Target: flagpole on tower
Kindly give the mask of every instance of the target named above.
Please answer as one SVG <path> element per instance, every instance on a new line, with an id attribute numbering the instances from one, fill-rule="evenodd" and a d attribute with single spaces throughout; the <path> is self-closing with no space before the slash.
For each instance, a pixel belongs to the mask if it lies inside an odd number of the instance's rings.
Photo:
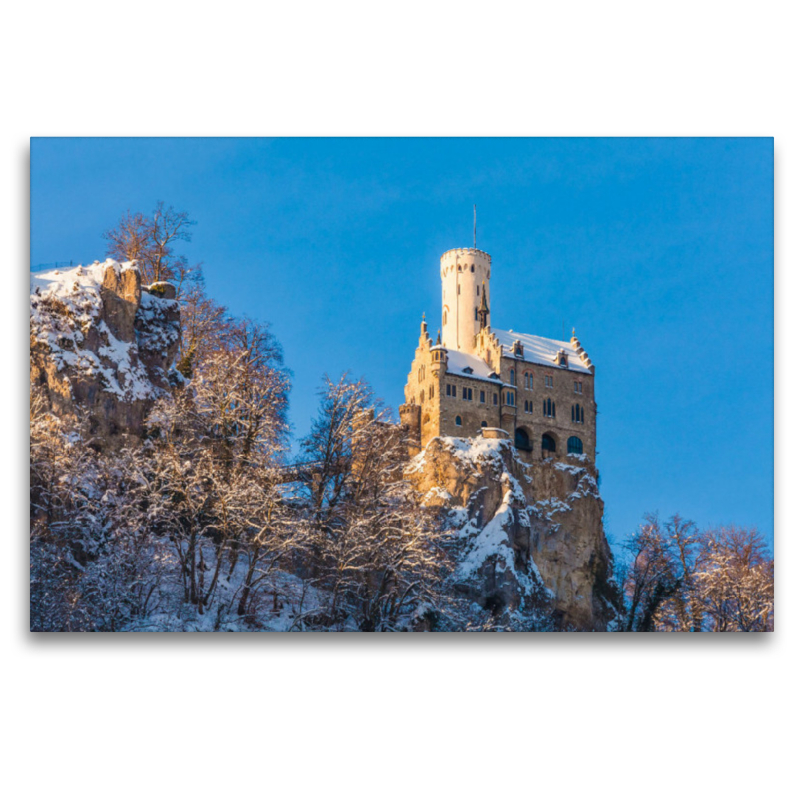
<path id="1" fill-rule="evenodd" d="M 472 249 L 477 249 L 477 223 L 476 204 L 474 204 L 473 209 L 474 213 L 473 228 L 473 232 L 474 248 Z"/>

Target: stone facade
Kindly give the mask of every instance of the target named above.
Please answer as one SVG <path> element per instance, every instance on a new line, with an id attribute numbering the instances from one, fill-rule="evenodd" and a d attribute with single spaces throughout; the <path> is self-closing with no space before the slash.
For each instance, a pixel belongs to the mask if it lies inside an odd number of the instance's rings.
<path id="1" fill-rule="evenodd" d="M 595 368 L 574 333 L 568 342 L 492 329 L 489 323 L 489 282 L 491 274 L 491 256 L 477 249 L 450 250 L 442 256 L 443 307 L 442 314 L 444 337 L 434 344 L 423 316 L 418 344 L 405 389 L 405 402 L 400 408 L 401 422 L 409 429 L 415 442 L 412 455 L 437 436 L 475 437 L 484 427 L 505 429 L 524 459 L 531 461 L 581 452 L 594 461 L 596 450 L 596 404 L 594 398 Z"/>

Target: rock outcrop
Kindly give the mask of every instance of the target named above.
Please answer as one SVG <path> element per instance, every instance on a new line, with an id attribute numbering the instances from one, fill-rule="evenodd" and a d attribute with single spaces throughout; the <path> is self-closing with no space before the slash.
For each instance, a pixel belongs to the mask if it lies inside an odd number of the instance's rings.
<path id="1" fill-rule="evenodd" d="M 456 565 L 452 580 L 454 590 L 490 613 L 505 626 L 520 629 L 551 625 L 557 629 L 606 630 L 615 613 L 616 591 L 611 581 L 612 557 L 602 528 L 603 504 L 598 491 L 596 470 L 586 456 L 569 456 L 566 462 L 549 459 L 531 464 L 524 462 L 507 439 L 436 437 L 411 462 L 405 474 L 422 497 L 422 505 L 440 507 L 455 533 Z"/>
<path id="2" fill-rule="evenodd" d="M 31 384 L 43 388 L 53 410 L 61 416 L 75 418 L 80 408 L 85 411 L 92 440 L 102 447 L 118 447 L 131 437 L 142 437 L 144 420 L 152 405 L 180 376 L 172 370 L 180 339 L 180 318 L 174 287 L 166 283 L 143 288 L 139 271 L 133 262 L 121 263 L 108 260 L 87 266 L 31 274 L 30 343 Z"/>

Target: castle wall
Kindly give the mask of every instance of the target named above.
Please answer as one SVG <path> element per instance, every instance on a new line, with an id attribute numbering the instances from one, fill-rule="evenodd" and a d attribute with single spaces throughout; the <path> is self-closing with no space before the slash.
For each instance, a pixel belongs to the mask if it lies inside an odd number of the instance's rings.
<path id="1" fill-rule="evenodd" d="M 556 441 L 556 455 L 564 457 L 567 453 L 567 441 L 570 436 L 577 436 L 583 443 L 583 451 L 594 460 L 596 449 L 596 405 L 594 399 L 594 375 L 567 370 L 556 366 L 548 367 L 503 356 L 499 373 L 505 384 L 515 384 L 514 428 L 521 427 L 526 430 L 533 445 L 533 457 L 541 458 L 541 438 L 548 432 Z M 542 405 L 549 398 L 555 405 L 555 417 L 545 417 Z M 576 404 L 583 410 L 583 423 L 572 421 L 571 409 Z M 525 373 L 533 376 L 533 388 L 526 388 Z M 581 393 L 575 391 L 575 382 L 580 384 Z M 545 385 L 548 377 L 552 380 L 552 387 Z M 530 411 L 525 410 L 525 401 L 530 403 Z M 513 437 L 514 430 L 508 430 Z"/>
<path id="2" fill-rule="evenodd" d="M 441 258 L 443 295 L 443 347 L 433 346 L 423 320 L 419 343 L 405 389 L 406 403 L 401 411 L 405 425 L 414 429 L 421 448 L 436 436 L 473 437 L 479 435 L 482 426 L 505 429 L 513 443 L 517 427 L 528 435 L 530 450 L 519 450 L 524 460 L 537 461 L 552 454 L 542 450 L 542 437 L 547 433 L 555 442 L 554 455 L 561 458 L 568 454 L 568 439 L 574 435 L 581 440 L 584 453 L 594 460 L 596 453 L 596 405 L 594 397 L 594 368 L 576 338 L 564 346 L 591 372 L 580 372 L 555 365 L 533 363 L 508 355 L 489 328 L 480 330 L 475 314 L 484 280 L 488 301 L 491 258 L 482 251 L 467 248 L 448 251 Z M 447 352 L 444 348 L 478 356 L 499 376 L 500 382 L 495 383 L 460 373 L 447 373 Z M 546 416 L 544 409 L 547 400 L 554 405 L 554 416 Z M 472 389 L 472 399 L 464 399 L 464 387 Z M 582 411 L 575 419 L 571 412 L 575 405 Z M 513 391 L 513 403 L 508 402 L 507 391 Z M 454 387 L 454 396 L 445 390 L 448 385 Z M 480 399 L 481 390 L 485 393 L 483 403 Z"/>

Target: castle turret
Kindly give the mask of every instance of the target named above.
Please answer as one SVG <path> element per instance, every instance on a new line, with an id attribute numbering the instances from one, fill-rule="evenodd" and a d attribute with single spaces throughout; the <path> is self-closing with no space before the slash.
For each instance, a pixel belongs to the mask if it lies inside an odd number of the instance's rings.
<path id="1" fill-rule="evenodd" d="M 461 248 L 448 251 L 441 256 L 443 346 L 467 353 L 474 353 L 475 337 L 481 328 L 489 326 L 490 280 L 491 274 L 491 256 L 486 252 L 473 248 Z M 481 306 L 485 306 L 485 313 L 479 313 Z"/>

